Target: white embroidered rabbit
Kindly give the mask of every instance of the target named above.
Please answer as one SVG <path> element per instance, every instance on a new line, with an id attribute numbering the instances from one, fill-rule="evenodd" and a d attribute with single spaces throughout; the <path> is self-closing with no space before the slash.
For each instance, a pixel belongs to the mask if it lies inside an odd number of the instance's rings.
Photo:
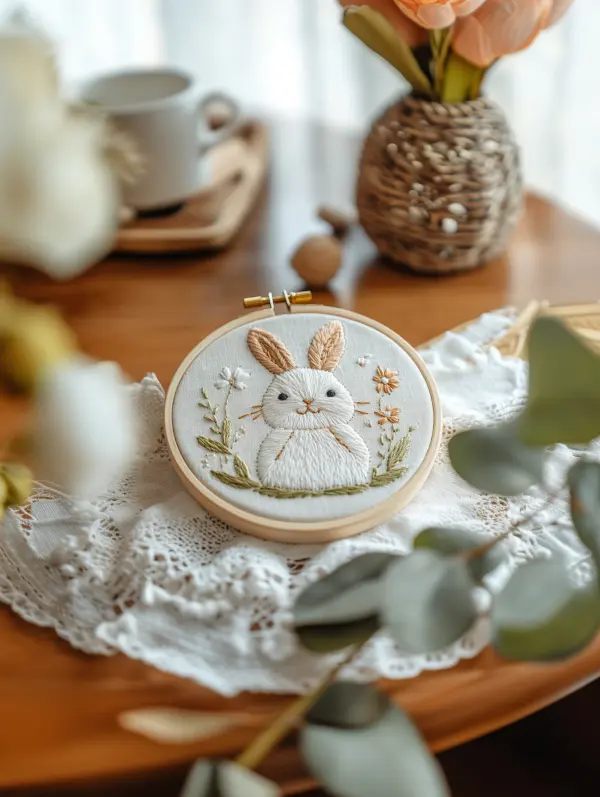
<path id="1" fill-rule="evenodd" d="M 261 445 L 258 456 L 258 476 L 264 486 L 295 490 L 317 491 L 366 484 L 369 480 L 369 453 L 363 438 L 348 424 L 355 412 L 353 399 L 346 388 L 332 373 L 341 360 L 345 348 L 344 328 L 338 320 L 324 325 L 314 336 L 308 351 L 309 368 L 298 368 L 286 346 L 270 332 L 253 327 L 248 334 L 248 345 L 254 356 L 274 377 L 264 395 L 262 403 L 262 414 L 266 423 L 273 428 Z"/>

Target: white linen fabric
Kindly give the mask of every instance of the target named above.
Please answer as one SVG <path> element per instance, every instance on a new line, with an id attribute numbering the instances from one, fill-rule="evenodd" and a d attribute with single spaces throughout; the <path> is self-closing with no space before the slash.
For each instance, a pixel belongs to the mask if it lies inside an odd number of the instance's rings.
<path id="1" fill-rule="evenodd" d="M 293 600 L 305 586 L 359 554 L 372 551 L 407 552 L 416 533 L 430 525 L 457 525 L 477 532 L 499 534 L 510 522 L 545 501 L 538 487 L 513 500 L 480 494 L 461 481 L 449 466 L 445 442 L 424 489 L 403 512 L 372 531 L 328 545 L 288 545 L 258 540 L 240 533 L 210 516 L 185 492 L 168 459 L 162 432 L 164 390 L 153 375 L 132 387 L 144 433 L 136 463 L 127 477 L 94 504 L 77 502 L 47 486 L 39 485 L 28 512 L 8 512 L 0 534 L 0 598 L 29 622 L 50 627 L 77 648 L 90 653 L 109 655 L 121 652 L 169 672 L 189 677 L 221 694 L 231 696 L 245 690 L 300 693 L 312 687 L 336 658 L 313 656 L 300 649 L 291 628 Z M 507 310 L 485 315 L 461 333 L 451 332 L 422 353 L 439 386 L 444 417 L 444 441 L 457 430 L 505 420 L 524 404 L 527 369 L 524 363 L 485 346 L 508 329 L 514 316 Z M 446 650 L 427 656 L 405 655 L 383 631 L 371 641 L 345 674 L 366 681 L 378 677 L 411 678 L 426 670 L 448 668 L 480 651 L 490 636 L 484 619 L 470 633 Z M 535 520 L 524 525 L 508 542 L 509 562 L 502 577 L 522 559 L 561 552 L 579 579 L 586 579 L 588 557 L 569 526 L 566 501 L 558 500 L 546 506 Z M 553 451 L 547 477 L 552 484 L 578 454 L 560 445 Z"/>

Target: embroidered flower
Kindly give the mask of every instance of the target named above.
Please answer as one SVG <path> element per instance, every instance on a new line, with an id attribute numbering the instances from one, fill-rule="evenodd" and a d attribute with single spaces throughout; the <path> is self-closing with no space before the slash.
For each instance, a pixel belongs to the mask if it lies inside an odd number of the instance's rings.
<path id="1" fill-rule="evenodd" d="M 383 369 L 378 366 L 373 380 L 376 384 L 376 389 L 378 393 L 384 393 L 389 395 L 395 389 L 399 387 L 398 372 L 390 369 Z"/>
<path id="2" fill-rule="evenodd" d="M 380 417 L 378 424 L 383 425 L 386 423 L 395 424 L 399 423 L 400 419 L 400 408 L 392 408 L 389 404 L 385 408 L 376 411 L 375 414 Z"/>
<path id="3" fill-rule="evenodd" d="M 358 358 L 357 358 L 356 362 L 360 367 L 364 367 L 366 366 L 373 355 L 368 353 Z"/>
<path id="4" fill-rule="evenodd" d="M 219 390 L 231 387 L 238 390 L 244 390 L 247 386 L 241 379 L 250 377 L 250 373 L 238 366 L 233 372 L 229 367 L 224 366 L 219 373 L 219 379 L 214 383 L 214 387 Z"/>

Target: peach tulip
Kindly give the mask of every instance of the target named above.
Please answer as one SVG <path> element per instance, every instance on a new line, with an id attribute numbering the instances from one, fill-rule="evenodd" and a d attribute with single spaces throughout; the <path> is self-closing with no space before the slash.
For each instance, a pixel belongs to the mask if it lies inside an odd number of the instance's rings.
<path id="1" fill-rule="evenodd" d="M 553 0 L 488 0 L 473 14 L 457 21 L 452 44 L 453 50 L 468 61 L 484 69 L 499 57 L 522 50 L 530 44 L 547 23 L 553 9 Z"/>
<path id="2" fill-rule="evenodd" d="M 340 5 L 345 8 L 356 6 L 367 6 L 380 13 L 393 26 L 400 37 L 409 47 L 414 48 L 428 41 L 428 33 L 421 27 L 409 19 L 398 7 L 395 0 L 339 0 Z"/>
<path id="3" fill-rule="evenodd" d="M 471 14 L 484 4 L 487 0 L 394 0 L 395 5 L 400 9 L 413 21 L 423 28 L 432 29 L 439 29 L 449 27 L 460 17 Z"/>

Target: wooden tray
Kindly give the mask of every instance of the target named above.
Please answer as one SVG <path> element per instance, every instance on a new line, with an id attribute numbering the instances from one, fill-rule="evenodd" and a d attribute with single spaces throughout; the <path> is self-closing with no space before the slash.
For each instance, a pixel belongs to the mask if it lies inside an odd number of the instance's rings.
<path id="1" fill-rule="evenodd" d="M 138 253 L 163 253 L 222 248 L 228 244 L 238 231 L 256 201 L 267 172 L 268 162 L 268 131 L 264 124 L 255 120 L 247 120 L 240 125 L 238 133 L 230 139 L 217 147 L 209 154 L 211 182 L 184 205 L 170 213 L 146 215 L 135 218 L 120 229 L 115 245 L 115 251 Z"/>

